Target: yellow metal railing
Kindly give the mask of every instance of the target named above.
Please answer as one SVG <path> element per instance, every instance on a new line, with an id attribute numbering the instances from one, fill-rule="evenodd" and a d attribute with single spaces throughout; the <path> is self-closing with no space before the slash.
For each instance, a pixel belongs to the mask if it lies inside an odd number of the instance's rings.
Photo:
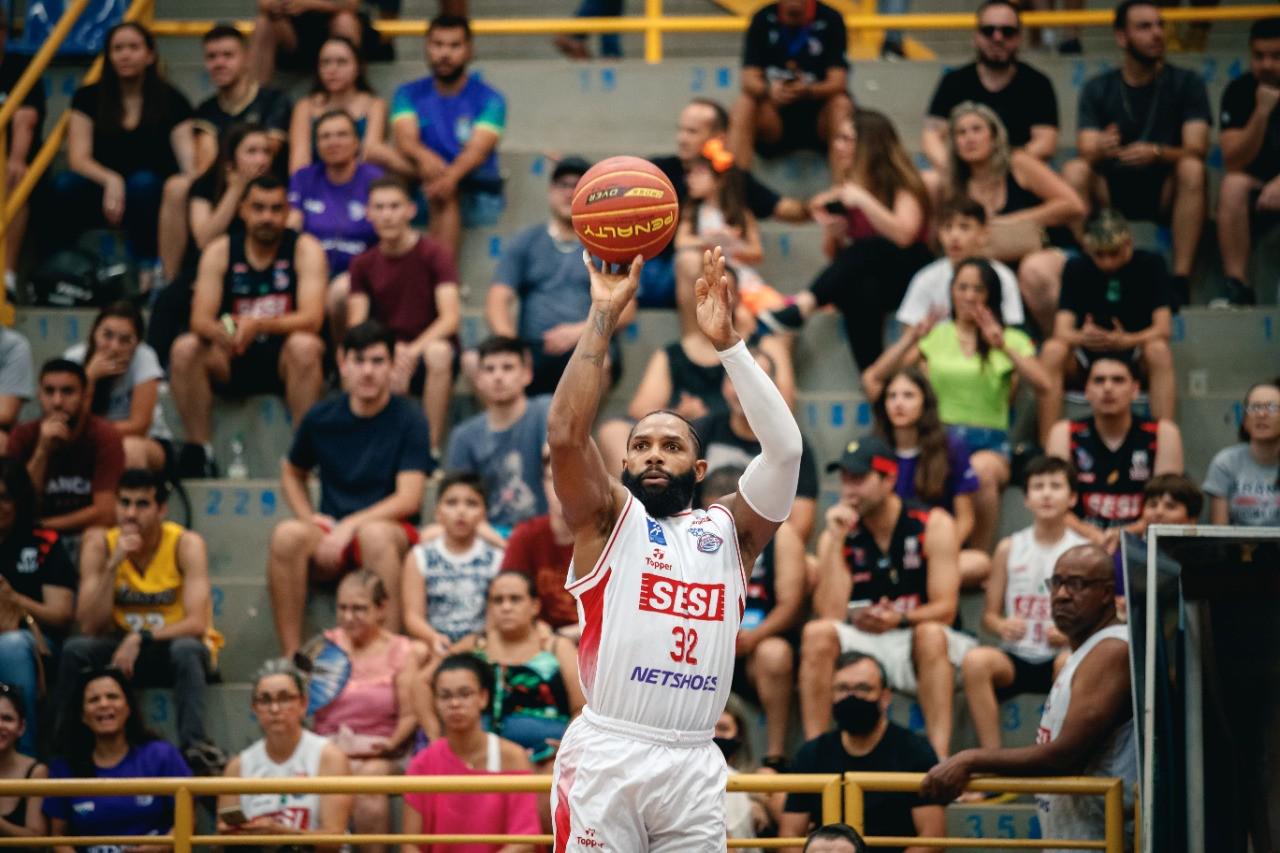
<path id="1" fill-rule="evenodd" d="M 521 792 L 550 793 L 550 775 L 410 776 L 261 779 L 233 778 L 175 778 L 52 780 L 0 780 L 0 797 L 96 795 L 100 796 L 143 795 L 175 797 L 175 814 L 172 834 L 163 836 L 61 836 L 0 838 L 0 850 L 9 847 L 93 846 L 146 844 L 171 847 L 175 853 L 190 853 L 194 845 L 253 846 L 296 845 L 300 840 L 298 835 L 195 835 L 194 798 L 200 796 L 276 793 L 305 794 L 388 794 L 456 792 Z M 756 793 L 800 792 L 821 794 L 823 822 L 840 821 L 842 778 L 837 774 L 741 774 L 730 776 L 726 790 Z M 450 834 L 312 834 L 305 837 L 306 845 L 513 843 L 550 845 L 550 835 Z M 801 846 L 804 838 L 779 838 L 771 839 L 735 839 L 728 841 L 729 848 Z"/>
<path id="2" fill-rule="evenodd" d="M 750 21 L 748 17 L 731 15 L 663 15 L 662 0 L 645 0 L 644 15 L 609 18 L 500 18 L 471 20 L 471 27 L 476 36 L 528 36 L 567 33 L 642 33 L 645 38 L 644 59 L 650 63 L 662 62 L 663 55 L 664 34 L 736 33 L 745 31 Z M 845 23 L 851 33 L 897 29 L 912 31 L 931 30 L 969 30 L 976 24 L 974 13 L 941 13 L 889 15 L 868 14 L 846 14 Z M 1164 8 L 1161 14 L 1169 21 L 1200 21 L 1209 22 L 1250 20 L 1275 15 L 1275 5 L 1256 4 L 1236 6 Z M 1026 12 L 1020 17 L 1028 27 L 1060 26 L 1110 27 L 1114 14 L 1108 9 Z M 199 37 L 216 22 L 209 20 L 162 20 L 154 22 L 153 31 L 157 36 L 178 37 Z M 375 29 L 387 36 L 421 36 L 425 34 L 428 21 L 404 19 L 374 22 Z M 253 21 L 242 20 L 235 23 L 245 33 L 252 31 Z"/>
<path id="3" fill-rule="evenodd" d="M 90 0 L 72 0 L 44 43 L 36 53 L 0 108 L 0 164 L 7 162 L 7 133 L 10 121 L 26 96 L 39 81 L 74 25 L 87 6 Z M 37 183 L 51 164 L 65 137 L 69 122 L 69 110 L 65 110 L 33 159 L 23 179 L 11 190 L 6 189 L 6 180 L 0 179 L 0 265 L 7 257 L 7 231 L 28 200 Z M 153 17 L 154 0 L 133 0 L 124 17 L 125 21 L 137 21 L 149 24 Z M 13 325 L 13 308 L 8 303 L 4 290 L 0 287 L 0 324 Z M 81 81 L 86 85 L 96 81 L 101 73 L 103 57 L 99 55 Z"/>
<path id="4" fill-rule="evenodd" d="M 190 853 L 194 845 L 289 845 L 299 843 L 297 835 L 196 835 L 193 798 L 203 796 L 275 793 L 306 794 L 368 794 L 518 792 L 550 793 L 551 777 L 543 775 L 491 776 L 407 776 L 267 779 L 225 778 L 146 778 L 140 779 L 0 780 L 0 797 L 107 795 L 173 796 L 176 800 L 173 833 L 163 836 L 50 836 L 34 838 L 0 838 L 0 850 L 10 847 L 133 845 L 144 839 L 146 844 L 171 847 L 175 853 Z M 1123 783 L 1120 779 L 1089 777 L 1012 778 L 980 777 L 969 782 L 968 791 L 1063 794 L 1105 797 L 1105 840 L 930 838 L 874 836 L 865 839 L 870 847 L 900 846 L 1025 849 L 1049 847 L 1123 853 Z M 843 803 L 844 821 L 862 832 L 865 825 L 863 796 L 866 791 L 912 792 L 918 790 L 924 774 L 900 773 L 851 773 L 839 774 L 741 774 L 730 776 L 726 790 L 759 793 L 799 792 L 821 794 L 823 823 L 839 822 Z M 550 844 L 550 835 L 387 834 L 308 834 L 307 845 L 511 843 Z M 727 847 L 777 848 L 803 845 L 804 838 L 729 839 Z"/>
<path id="5" fill-rule="evenodd" d="M 1118 778 L 1084 777 L 1046 777 L 1042 778 L 976 777 L 969 782 L 967 790 L 980 792 L 1030 794 L 1038 793 L 1083 796 L 1103 796 L 1105 801 L 1105 841 L 990 838 L 929 838 L 878 836 L 865 837 L 870 847 L 932 847 L 956 849 L 980 848 L 989 849 L 1039 849 L 1044 848 L 1090 850 L 1102 850 L 1106 853 L 1124 853 L 1123 781 Z M 862 832 L 865 825 L 864 792 L 869 791 L 892 792 L 917 792 L 925 775 L 918 773 L 846 773 L 844 777 L 845 799 L 845 822 Z"/>

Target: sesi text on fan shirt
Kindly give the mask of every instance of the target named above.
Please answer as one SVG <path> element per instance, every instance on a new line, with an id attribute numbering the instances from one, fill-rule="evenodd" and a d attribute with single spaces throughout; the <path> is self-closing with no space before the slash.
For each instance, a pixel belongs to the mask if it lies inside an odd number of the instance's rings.
<path id="1" fill-rule="evenodd" d="M 589 709 L 602 716 L 666 730 L 711 732 L 725 705 L 731 688 L 736 638 L 744 608 L 745 584 L 732 512 L 719 504 L 659 519 L 650 518 L 638 500 L 630 496 L 595 567 L 575 581 L 572 565 L 566 588 L 576 597 L 582 629 L 578 654 L 580 677 Z"/>

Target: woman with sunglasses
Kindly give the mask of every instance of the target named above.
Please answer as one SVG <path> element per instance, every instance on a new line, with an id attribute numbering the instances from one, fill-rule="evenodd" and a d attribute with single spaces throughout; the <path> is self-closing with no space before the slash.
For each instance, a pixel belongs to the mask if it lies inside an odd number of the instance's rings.
<path id="1" fill-rule="evenodd" d="M 27 722 L 21 689 L 0 681 L 0 779 L 44 779 L 48 777 L 48 768 L 39 761 L 19 751 L 18 744 L 26 729 Z M 12 797 L 0 796 L 0 838 L 29 837 L 45 834 L 47 826 L 41 807 L 41 797 Z"/>
<path id="2" fill-rule="evenodd" d="M 50 764 L 50 779 L 99 778 L 120 779 L 126 792 L 115 795 L 82 795 L 46 797 L 42 809 L 50 821 L 50 832 L 56 836 L 103 836 L 137 835 L 142 843 L 146 836 L 171 834 L 174 823 L 174 798 L 169 796 L 140 796 L 127 793 L 126 780 L 191 776 L 191 771 L 177 748 L 146 728 L 123 673 L 113 668 L 86 672 L 63 712 L 57 743 L 62 755 Z M 141 844 L 127 846 L 93 845 L 93 853 L 160 853 L 168 848 Z M 72 847 L 56 847 L 57 853 L 72 853 Z"/>
<path id="3" fill-rule="evenodd" d="M 307 707 L 305 679 L 299 670 L 287 659 L 279 658 L 265 663 L 254 680 L 251 706 L 265 736 L 228 762 L 224 777 L 263 778 L 288 778 L 350 775 L 350 765 L 345 753 L 327 739 L 303 728 Z M 346 833 L 353 798 L 346 794 L 232 794 L 219 796 L 218 833 L 238 834 L 297 835 Z M 338 846 L 316 846 L 316 851 L 338 851 Z"/>

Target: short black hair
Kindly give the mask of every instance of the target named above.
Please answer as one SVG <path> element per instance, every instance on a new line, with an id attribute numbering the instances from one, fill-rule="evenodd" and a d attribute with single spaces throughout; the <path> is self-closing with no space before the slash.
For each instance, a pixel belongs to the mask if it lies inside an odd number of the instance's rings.
<path id="1" fill-rule="evenodd" d="M 1185 507 L 1190 518 L 1198 518 L 1203 508 L 1204 500 L 1203 493 L 1193 480 L 1184 474 L 1172 473 L 1155 475 L 1144 485 L 1144 502 L 1167 495 Z"/>
<path id="2" fill-rule="evenodd" d="M 227 22 L 219 22 L 205 32 L 201 39 L 202 45 L 206 45 L 214 41 L 225 39 L 232 39 L 236 41 L 244 48 L 247 44 L 247 40 L 243 33 L 233 25 Z"/>
<path id="3" fill-rule="evenodd" d="M 441 499 L 448 489 L 456 485 L 460 485 L 470 488 L 479 495 L 483 503 L 487 505 L 487 491 L 482 476 L 472 471 L 459 470 L 446 473 L 440 482 L 437 494 L 437 502 Z"/>
<path id="4" fill-rule="evenodd" d="M 1249 32 L 1249 41 L 1280 38 L 1280 16 L 1274 16 L 1256 20 L 1251 24 Z"/>
<path id="5" fill-rule="evenodd" d="M 465 652 L 450 654 L 442 660 L 432 677 L 432 689 L 435 690 L 439 678 L 444 672 L 461 670 L 471 672 L 476 678 L 481 688 L 488 692 L 492 697 L 494 686 L 494 676 L 491 667 L 474 654 Z"/>
<path id="6" fill-rule="evenodd" d="M 1091 353 L 1087 355 L 1087 364 L 1085 372 L 1086 378 L 1090 376 L 1095 365 L 1105 361 L 1111 361 L 1121 364 L 1136 381 L 1139 377 L 1137 366 L 1131 356 L 1115 351 Z"/>
<path id="7" fill-rule="evenodd" d="M 880 676 L 882 689 L 889 689 L 889 683 L 886 669 L 879 659 L 871 655 L 855 651 L 848 651 L 840 655 L 833 670 L 833 674 L 845 668 L 859 663 L 865 660 L 869 660 L 875 664 Z"/>
<path id="8" fill-rule="evenodd" d="M 809 837 L 803 849 L 807 851 L 814 840 L 845 840 L 850 842 L 857 853 L 869 853 L 866 843 L 854 828 L 844 823 L 832 823 L 818 827 Z"/>
<path id="9" fill-rule="evenodd" d="M 1020 6 L 1013 0 L 986 0 L 979 4 L 975 12 L 975 19 L 980 19 L 983 13 L 989 8 L 996 6 L 1005 6 L 1011 9 L 1020 20 Z"/>
<path id="10" fill-rule="evenodd" d="M 1061 473 L 1066 477 L 1070 490 L 1075 494 L 1078 490 L 1078 480 L 1075 466 L 1068 460 L 1053 456 L 1041 455 L 1032 459 L 1026 464 L 1023 474 L 1023 487 L 1025 492 L 1033 476 L 1040 476 L 1048 474 Z"/>
<path id="11" fill-rule="evenodd" d="M 1159 8 L 1158 4 L 1153 0 L 1123 0 L 1116 7 L 1114 11 L 1113 24 L 1113 29 L 1117 31 L 1122 31 L 1126 28 L 1128 15 L 1131 9 L 1140 6 L 1148 6 Z"/>
<path id="12" fill-rule="evenodd" d="M 254 189 L 258 189 L 266 191 L 277 191 L 275 190 L 287 191 L 287 187 L 279 177 L 271 172 L 267 172 L 254 178 L 247 184 L 244 197 L 247 198 L 248 194 Z"/>
<path id="13" fill-rule="evenodd" d="M 43 363 L 39 376 L 41 380 L 48 375 L 56 373 L 67 373 L 76 376 L 82 388 L 87 386 L 87 375 L 84 368 L 80 363 L 63 358 L 59 357 L 48 360 Z"/>
<path id="14" fill-rule="evenodd" d="M 323 112 L 312 124 L 313 134 L 323 124 L 332 119 L 341 119 L 346 121 L 349 125 L 354 135 L 359 136 L 359 128 L 355 118 L 348 110 L 341 108 L 332 108 Z"/>
<path id="15" fill-rule="evenodd" d="M 389 354 L 394 354 L 396 341 L 393 332 L 386 326 L 379 321 L 370 319 L 360 323 L 346 331 L 342 343 L 342 349 L 347 352 L 353 352 L 358 353 L 379 344 L 385 345 Z"/>
<path id="16" fill-rule="evenodd" d="M 955 218 L 971 218 L 977 220 L 980 224 L 985 225 L 987 221 L 987 215 L 984 206 L 967 195 L 951 197 L 939 206 L 936 217 L 936 222 L 939 227 Z M 1005 5 L 1004 0 L 999 0 L 1000 4 Z"/>
<path id="17" fill-rule="evenodd" d="M 515 354 L 523 360 L 528 360 L 530 356 L 528 346 L 518 339 L 513 337 L 494 335 L 482 341 L 477 348 L 478 359 L 483 361 L 486 357 L 499 354 Z"/>
<path id="18" fill-rule="evenodd" d="M 129 468 L 122 473 L 117 484 L 117 493 L 127 490 L 137 490 L 148 489 L 153 490 L 155 502 L 161 505 L 166 504 L 169 496 L 169 489 L 165 478 L 162 474 L 143 468 Z"/>
<path id="19" fill-rule="evenodd" d="M 673 416 L 685 423 L 687 427 L 694 445 L 695 454 L 698 459 L 703 458 L 703 442 L 692 420 L 680 413 L 670 409 L 659 409 L 650 412 L 643 416 L 634 423 L 629 431 L 627 440 L 629 445 L 631 437 L 640 421 L 653 415 L 664 414 Z"/>
<path id="20" fill-rule="evenodd" d="M 369 197 L 374 191 L 382 189 L 393 189 L 398 191 L 404 195 L 406 199 L 413 201 L 413 195 L 405 181 L 396 175 L 392 174 L 386 174 L 372 181 L 369 186 Z"/>
<path id="21" fill-rule="evenodd" d="M 427 36 L 437 30 L 444 29 L 462 29 L 466 40 L 470 42 L 472 38 L 472 32 L 468 17 L 460 15 L 448 14 L 438 14 L 428 23 Z"/>
<path id="22" fill-rule="evenodd" d="M 695 97 L 688 104 L 695 105 L 705 106 L 711 109 L 714 115 L 712 127 L 715 132 L 720 133 L 727 132 L 730 122 L 730 117 L 728 112 L 724 106 L 719 102 L 711 98 L 703 97 Z"/>

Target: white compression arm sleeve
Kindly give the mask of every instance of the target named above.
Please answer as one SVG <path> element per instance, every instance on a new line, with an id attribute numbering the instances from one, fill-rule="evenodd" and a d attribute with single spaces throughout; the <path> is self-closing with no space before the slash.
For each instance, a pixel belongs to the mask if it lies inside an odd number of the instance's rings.
<path id="1" fill-rule="evenodd" d="M 761 445 L 761 454 L 753 459 L 739 480 L 738 493 L 758 515 L 772 522 L 782 522 L 789 516 L 796 493 L 802 450 L 801 434 L 788 405 L 771 379 L 756 362 L 742 340 L 731 348 L 717 353 L 739 398 L 746 418 Z"/>

